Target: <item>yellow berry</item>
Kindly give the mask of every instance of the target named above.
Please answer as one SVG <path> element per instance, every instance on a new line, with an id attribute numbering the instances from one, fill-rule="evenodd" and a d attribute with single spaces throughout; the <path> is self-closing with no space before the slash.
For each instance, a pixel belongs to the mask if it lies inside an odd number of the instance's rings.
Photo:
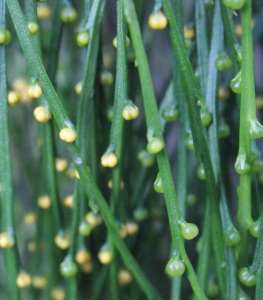
<path id="1" fill-rule="evenodd" d="M 43 5 L 38 5 L 37 10 L 37 14 L 38 18 L 44 20 L 44 19 L 48 19 L 51 15 L 51 11 L 50 7 L 45 4 Z"/>
<path id="2" fill-rule="evenodd" d="M 258 109 L 262 109 L 263 107 L 263 97 L 261 96 L 257 96 L 256 99 L 256 108 Z"/>
<path id="3" fill-rule="evenodd" d="M 63 128 L 60 132 L 59 135 L 61 140 L 63 140 L 69 143 L 71 143 L 75 141 L 76 137 L 76 133 L 73 129 L 66 127 L 67 128 Z"/>
<path id="4" fill-rule="evenodd" d="M 21 102 L 26 103 L 30 102 L 33 100 L 29 97 L 28 93 L 29 85 L 27 81 L 21 78 L 18 78 L 14 80 L 12 84 L 12 87 L 20 93 L 21 97 Z"/>
<path id="5" fill-rule="evenodd" d="M 47 278 L 43 276 L 34 276 L 32 279 L 32 284 L 34 288 L 38 289 L 42 289 L 46 287 L 47 285 Z"/>
<path id="6" fill-rule="evenodd" d="M 13 247 L 15 245 L 15 241 L 13 236 L 10 234 L 6 232 L 2 232 L 1 234 L 0 232 L 0 247 L 4 248 L 8 248 L 8 249 Z"/>
<path id="7" fill-rule="evenodd" d="M 29 225 L 33 224 L 34 222 L 35 224 L 36 218 L 36 214 L 33 212 L 31 212 L 27 214 L 24 216 L 24 222 Z"/>
<path id="8" fill-rule="evenodd" d="M 224 86 L 220 86 L 219 88 L 218 95 L 220 100 L 227 100 L 230 96 L 230 90 Z"/>
<path id="9" fill-rule="evenodd" d="M 30 241 L 29 243 L 28 241 L 27 247 L 29 252 L 34 252 L 36 248 L 35 242 L 34 241 Z"/>
<path id="10" fill-rule="evenodd" d="M 39 27 L 37 23 L 30 21 L 28 21 L 27 24 L 31 37 L 32 36 L 38 33 L 39 31 Z"/>
<path id="11" fill-rule="evenodd" d="M 193 27 L 188 25 L 185 25 L 184 28 L 184 38 L 186 39 L 190 39 L 190 40 L 194 38 L 195 36 L 195 32 Z"/>
<path id="12" fill-rule="evenodd" d="M 95 227 L 100 225 L 104 222 L 103 221 L 100 215 L 95 213 L 92 211 L 88 212 L 85 216 L 85 220 L 93 227 Z"/>
<path id="13" fill-rule="evenodd" d="M 123 239 L 127 236 L 127 232 L 126 227 L 124 224 L 121 224 L 119 228 L 119 236 Z"/>
<path id="14" fill-rule="evenodd" d="M 123 269 L 118 272 L 118 283 L 122 286 L 126 286 L 130 284 L 133 280 L 132 274 L 127 270 L 125 269 Z"/>
<path id="15" fill-rule="evenodd" d="M 105 167 L 109 167 L 111 168 L 116 166 L 118 162 L 118 159 L 115 153 L 113 152 L 106 154 L 101 157 L 101 164 Z"/>
<path id="16" fill-rule="evenodd" d="M 110 249 L 106 248 L 105 248 L 101 250 L 100 251 L 98 255 L 98 258 L 101 263 L 104 264 L 108 264 L 112 261 L 113 257 L 111 252 Z"/>
<path id="17" fill-rule="evenodd" d="M 136 234 L 139 230 L 139 225 L 137 223 L 133 222 L 128 222 L 125 224 L 126 230 L 128 235 L 132 235 Z"/>
<path id="18" fill-rule="evenodd" d="M 80 82 L 78 82 L 75 86 L 75 91 L 79 96 L 81 93 L 83 85 L 81 80 Z"/>
<path id="19" fill-rule="evenodd" d="M 105 86 L 106 85 L 110 85 L 114 82 L 114 78 L 111 72 L 110 72 L 106 70 L 105 70 L 101 72 L 100 75 L 100 81 L 101 85 Z"/>
<path id="20" fill-rule="evenodd" d="M 80 178 L 79 174 L 77 170 L 75 170 L 75 178 L 80 179 Z"/>
<path id="21" fill-rule="evenodd" d="M 45 195 L 38 198 L 38 206 L 42 208 L 43 209 L 48 209 L 51 205 L 51 199 L 49 195 Z"/>
<path id="22" fill-rule="evenodd" d="M 71 166 L 66 170 L 66 175 L 70 178 L 74 179 L 75 177 L 75 168 Z"/>
<path id="23" fill-rule="evenodd" d="M 42 92 L 43 94 L 42 89 L 38 82 L 37 82 L 34 84 L 30 85 L 28 91 L 28 95 L 32 98 L 39 98 L 42 94 Z"/>
<path id="24" fill-rule="evenodd" d="M 63 200 L 64 207 L 65 206 L 69 208 L 74 208 L 74 199 L 73 195 L 70 195 L 66 196 Z"/>
<path id="25" fill-rule="evenodd" d="M 63 234 L 65 235 L 59 234 L 58 233 L 55 237 L 55 244 L 56 244 L 58 248 L 63 249 L 67 249 L 69 247 L 70 243 L 70 238 L 69 234 Z"/>
<path id="26" fill-rule="evenodd" d="M 8 91 L 8 97 L 7 95 L 8 103 L 10 106 L 14 106 L 20 102 L 21 100 L 21 94 L 17 91 Z"/>
<path id="27" fill-rule="evenodd" d="M 45 123 L 49 121 L 51 117 L 51 115 L 48 109 L 44 106 L 39 106 L 35 108 L 34 112 L 34 116 L 35 118 L 38 122 Z"/>
<path id="28" fill-rule="evenodd" d="M 109 180 L 108 182 L 108 186 L 111 190 L 113 185 L 112 183 L 112 180 Z M 123 180 L 121 180 L 120 185 L 120 189 L 123 190 L 124 188 L 124 184 Z"/>
<path id="29" fill-rule="evenodd" d="M 56 158 L 55 161 L 55 168 L 57 172 L 63 172 L 67 169 L 68 165 L 67 161 L 65 159 L 61 158 Z"/>
<path id="30" fill-rule="evenodd" d="M 130 41 L 129 37 L 126 36 L 126 47 L 127 49 L 130 45 Z M 117 38 L 116 36 L 113 40 L 113 45 L 116 49 L 117 47 Z"/>
<path id="31" fill-rule="evenodd" d="M 125 120 L 132 120 L 137 118 L 139 114 L 139 110 L 137 106 L 133 104 L 130 104 L 125 106 L 122 112 L 122 115 Z"/>
<path id="32" fill-rule="evenodd" d="M 82 265 L 90 261 L 91 259 L 91 253 L 85 249 L 79 249 L 76 254 L 75 257 L 76 262 L 81 265 Z"/>
<path id="33" fill-rule="evenodd" d="M 77 13 L 75 9 L 74 8 L 70 6 L 66 6 L 66 8 L 65 6 L 61 12 L 61 16 L 60 14 L 61 20 L 65 23 L 71 23 L 75 21 L 77 17 Z"/>
<path id="34" fill-rule="evenodd" d="M 54 288 L 53 290 L 52 288 L 51 294 L 51 298 L 54 300 L 65 300 L 66 298 L 66 293 L 64 289 L 60 288 Z"/>
<path id="35" fill-rule="evenodd" d="M 17 286 L 21 288 L 24 288 L 29 286 L 30 284 L 31 286 L 31 278 L 29 274 L 25 272 L 21 272 L 17 275 L 16 282 Z"/>
<path id="36" fill-rule="evenodd" d="M 164 29 L 167 25 L 167 19 L 165 15 L 160 11 L 152 13 L 149 17 L 148 23 L 149 27 L 155 30 L 159 30 Z"/>
<path id="37" fill-rule="evenodd" d="M 93 262 L 91 261 L 87 261 L 87 262 L 81 265 L 81 270 L 85 273 L 91 273 L 93 270 Z"/>

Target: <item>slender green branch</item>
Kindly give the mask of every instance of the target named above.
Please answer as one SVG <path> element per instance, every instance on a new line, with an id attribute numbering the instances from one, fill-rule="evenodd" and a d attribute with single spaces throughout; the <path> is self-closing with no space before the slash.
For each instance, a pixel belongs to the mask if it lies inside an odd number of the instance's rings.
<path id="1" fill-rule="evenodd" d="M 1 223 L 2 231 L 5 235 L 7 240 L 7 248 L 3 250 L 6 273 L 7 288 L 9 297 L 15 300 L 19 300 L 19 292 L 16 283 L 17 272 L 18 264 L 16 242 L 14 218 L 14 205 L 12 184 L 11 158 L 9 137 L 8 114 L 7 89 L 7 76 L 6 53 L 6 45 L 0 45 L 0 92 L 1 96 L 0 103 L 0 130 L 1 134 L 0 153 L 0 183 L 1 187 L 0 191 L 1 207 Z M 5 1 L 0 1 L 0 24 L 5 27 L 6 21 L 6 8 Z"/>

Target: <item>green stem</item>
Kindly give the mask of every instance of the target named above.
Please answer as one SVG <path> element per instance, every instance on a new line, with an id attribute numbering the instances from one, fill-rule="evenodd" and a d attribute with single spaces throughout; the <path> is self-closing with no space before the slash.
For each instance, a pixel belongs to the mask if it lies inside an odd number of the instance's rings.
<path id="1" fill-rule="evenodd" d="M 13 240 L 16 241 L 14 218 L 14 206 L 12 184 L 11 158 L 9 137 L 8 116 L 7 91 L 7 77 L 6 54 L 6 48 L 4 45 L 0 45 L 0 92 L 1 96 L 0 103 L 0 130 L 1 134 L 0 153 L 0 176 L 1 190 L 0 194 L 1 202 L 1 221 L 2 231 L 10 235 Z M 8 294 L 13 300 L 19 300 L 19 291 L 16 284 L 17 270 L 18 266 L 17 249 L 16 245 L 8 249 L 3 250 L 6 273 L 6 278 Z M 5 27 L 6 23 L 6 8 L 5 1 L 1 0 L 0 3 L 0 24 Z"/>
<path id="2" fill-rule="evenodd" d="M 247 161 L 250 162 L 251 152 L 251 142 L 249 136 L 250 121 L 256 119 L 254 80 L 253 67 L 253 56 L 252 33 L 250 28 L 251 20 L 251 0 L 247 0 L 242 10 L 242 30 L 243 34 L 242 41 L 242 65 L 241 69 L 242 75 L 242 92 L 241 96 L 240 119 L 239 146 L 239 150 L 238 155 L 244 155 Z M 237 221 L 241 236 L 241 241 L 239 249 L 239 265 L 243 266 L 247 264 L 247 229 L 253 222 L 251 214 L 251 177 L 249 173 L 240 175 L 240 183 L 238 189 L 238 204 Z"/>

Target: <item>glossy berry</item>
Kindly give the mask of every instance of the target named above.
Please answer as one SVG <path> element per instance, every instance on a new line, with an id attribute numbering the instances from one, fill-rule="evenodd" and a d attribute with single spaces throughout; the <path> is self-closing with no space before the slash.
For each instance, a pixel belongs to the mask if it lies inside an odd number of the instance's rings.
<path id="1" fill-rule="evenodd" d="M 238 293 L 237 300 L 251 300 L 251 298 L 246 294 L 245 293 L 241 288 L 239 288 Z"/>
<path id="2" fill-rule="evenodd" d="M 240 234 L 234 227 L 230 227 L 227 231 L 227 232 L 224 236 L 224 240 L 227 245 L 229 246 L 233 246 L 239 243 L 241 238 L 240 235 Z"/>
<path id="3" fill-rule="evenodd" d="M 196 203 L 197 199 L 195 195 L 190 193 L 189 193 L 186 198 L 186 202 L 187 206 L 192 206 Z"/>
<path id="4" fill-rule="evenodd" d="M 226 122 L 224 120 L 220 120 L 219 126 L 218 129 L 218 137 L 220 138 L 224 138 L 228 137 L 230 133 L 230 129 Z"/>
<path id="5" fill-rule="evenodd" d="M 75 257 L 76 262 L 81 265 L 86 263 L 86 262 L 90 261 L 92 257 L 90 252 L 85 249 L 79 249 L 76 254 Z"/>
<path id="6" fill-rule="evenodd" d="M 147 151 L 145 150 L 143 150 L 139 152 L 138 156 L 137 156 L 139 160 L 143 167 L 147 168 L 152 166 L 154 164 L 155 160 L 155 156 L 151 154 Z"/>
<path id="7" fill-rule="evenodd" d="M 132 235 L 136 234 L 139 230 L 139 225 L 137 223 L 130 221 L 126 223 L 125 222 L 126 231 L 128 235 Z"/>
<path id="8" fill-rule="evenodd" d="M 87 273 L 91 273 L 93 271 L 94 267 L 93 262 L 91 261 L 89 261 L 85 263 L 80 266 L 82 271 L 82 272 Z"/>
<path id="9" fill-rule="evenodd" d="M 244 5 L 246 1 L 247 0 L 223 0 L 223 3 L 231 9 L 233 10 L 237 10 L 241 9 Z"/>
<path id="10" fill-rule="evenodd" d="M 42 289 L 46 287 L 48 282 L 47 283 L 47 278 L 43 276 L 34 276 L 32 279 L 32 284 L 34 288 L 38 289 Z"/>
<path id="11" fill-rule="evenodd" d="M 238 277 L 239 275 L 239 280 L 245 285 L 249 287 L 256 285 L 256 275 L 255 273 L 250 271 L 249 268 L 242 268 L 239 272 Z"/>
<path id="12" fill-rule="evenodd" d="M 6 29 L 0 29 L 0 45 L 8 45 L 11 41 L 11 33 Z"/>
<path id="13" fill-rule="evenodd" d="M 26 224 L 31 225 L 35 223 L 36 219 L 36 214 L 32 212 L 27 213 L 24 217 L 23 220 Z"/>
<path id="14" fill-rule="evenodd" d="M 141 222 L 145 220 L 145 218 L 146 220 L 148 216 L 148 212 L 145 208 L 141 207 L 139 207 L 135 209 L 133 213 L 134 220 L 135 219 L 137 222 Z"/>
<path id="15" fill-rule="evenodd" d="M 246 155 L 238 155 L 237 158 L 235 165 L 235 170 L 238 174 L 242 175 L 243 174 L 249 173 L 250 171 L 250 164 L 247 159 Z"/>
<path id="16" fill-rule="evenodd" d="M 37 8 L 37 13 L 38 19 L 43 20 L 49 19 L 51 15 L 51 10 L 49 6 L 45 5 L 38 5 Z"/>
<path id="17" fill-rule="evenodd" d="M 65 128 L 64 128 L 60 131 L 59 135 L 60 139 L 66 142 L 71 143 L 75 141 L 76 137 L 76 132 L 72 129 L 68 127 Z"/>
<path id="18" fill-rule="evenodd" d="M 45 123 L 49 121 L 51 119 L 51 115 L 48 109 L 44 106 L 39 106 L 37 107 L 36 107 L 33 113 L 36 120 L 41 123 Z"/>
<path id="19" fill-rule="evenodd" d="M 184 28 L 184 38 L 186 39 L 190 39 L 190 40 L 194 38 L 195 36 L 195 32 L 193 26 L 189 25 L 185 25 Z"/>
<path id="20" fill-rule="evenodd" d="M 68 164 L 66 160 L 62 158 L 59 158 L 59 157 L 55 159 L 55 168 L 57 172 L 63 172 L 68 168 Z"/>
<path id="21" fill-rule="evenodd" d="M 48 209 L 51 205 L 51 199 L 49 195 L 44 195 L 38 198 L 38 206 L 42 208 L 43 209 Z"/>
<path id="22" fill-rule="evenodd" d="M 163 106 L 161 113 L 162 118 L 166 121 L 169 122 L 173 122 L 177 120 L 179 115 L 179 112 L 177 107 L 173 105 L 168 105 L 164 107 Z"/>
<path id="23" fill-rule="evenodd" d="M 137 118 L 139 114 L 139 110 L 137 106 L 132 103 L 131 103 L 127 105 L 126 105 L 123 110 L 122 113 L 123 118 L 126 120 L 132 120 Z"/>
<path id="24" fill-rule="evenodd" d="M 54 240 L 57 247 L 64 250 L 68 248 L 70 244 L 70 235 L 68 234 L 60 234 L 60 233 L 56 235 Z"/>
<path id="25" fill-rule="evenodd" d="M 113 259 L 113 258 L 112 254 L 108 245 L 107 244 L 103 246 L 102 247 L 100 251 L 99 250 L 98 257 L 99 261 L 103 264 L 109 264 Z"/>
<path id="26" fill-rule="evenodd" d="M 253 172 L 258 173 L 263 171 L 263 161 L 261 157 L 257 155 L 253 154 L 251 156 L 251 172 Z"/>
<path id="27" fill-rule="evenodd" d="M 225 100 L 229 99 L 230 96 L 230 92 L 229 88 L 228 88 L 224 86 L 220 86 L 219 88 L 218 95 L 220 100 Z"/>
<path id="28" fill-rule="evenodd" d="M 260 225 L 261 221 L 261 219 L 258 219 L 257 221 L 252 224 L 249 228 L 250 233 L 253 237 L 258 238 Z"/>
<path id="29" fill-rule="evenodd" d="M 230 85 L 230 86 L 233 92 L 239 94 L 242 92 L 242 80 L 241 71 L 231 80 Z"/>
<path id="30" fill-rule="evenodd" d="M 203 164 L 200 164 L 197 170 L 197 174 L 198 178 L 202 179 L 200 180 L 205 180 L 206 178 L 205 170 L 204 169 Z"/>
<path id="31" fill-rule="evenodd" d="M 185 45 L 185 47 L 187 50 L 191 48 L 192 46 L 192 41 L 189 39 L 184 39 Z"/>
<path id="32" fill-rule="evenodd" d="M 77 18 L 77 13 L 75 9 L 73 7 L 69 6 L 65 6 L 61 12 L 61 15 L 60 15 L 62 22 L 66 23 L 70 23 L 74 22 Z"/>
<path id="33" fill-rule="evenodd" d="M 27 287 L 31 285 L 31 280 L 32 282 L 30 275 L 28 273 L 24 272 L 20 272 L 17 276 L 16 281 L 16 283 L 19 288 L 23 288 Z"/>
<path id="34" fill-rule="evenodd" d="M 192 134 L 188 134 L 186 141 L 186 145 L 187 149 L 192 150 L 192 151 L 195 150 L 194 143 L 193 139 Z"/>
<path id="35" fill-rule="evenodd" d="M 160 11 L 156 12 L 154 12 L 149 16 L 148 23 L 149 27 L 154 30 L 160 30 L 164 29 L 167 25 L 167 19 L 165 15 Z"/>
<path id="36" fill-rule="evenodd" d="M 208 281 L 207 290 L 207 296 L 210 297 L 216 297 L 219 293 L 219 288 L 218 283 L 217 285 L 214 281 L 210 280 Z"/>
<path id="37" fill-rule="evenodd" d="M 28 93 L 28 94 L 31 98 L 35 98 L 35 99 L 39 98 L 42 94 L 42 92 L 43 94 L 42 89 L 38 82 L 35 83 L 29 86 Z"/>
<path id="38" fill-rule="evenodd" d="M 27 24 L 31 37 L 32 36 L 38 33 L 39 31 L 39 27 L 37 23 L 30 21 L 28 21 Z"/>
<path id="39" fill-rule="evenodd" d="M 126 48 L 128 48 L 129 47 L 131 42 L 130 41 L 129 37 L 127 35 L 126 37 Z M 114 47 L 117 48 L 117 38 L 116 36 L 113 40 L 113 42 L 112 42 Z"/>
<path id="40" fill-rule="evenodd" d="M 3 232 L 1 233 L 0 234 L 0 247 L 3 248 L 9 249 L 13 247 L 14 247 L 15 243 L 15 240 L 13 235 L 7 232 Z"/>
<path id="41" fill-rule="evenodd" d="M 58 288 L 56 288 L 52 289 L 51 294 L 52 300 L 65 300 L 66 298 L 66 293 L 64 289 L 60 287 Z"/>
<path id="42" fill-rule="evenodd" d="M 63 199 L 63 205 L 66 207 L 73 209 L 75 204 L 74 198 L 72 194 L 67 196 Z"/>
<path id="43" fill-rule="evenodd" d="M 84 32 L 80 32 L 77 34 L 76 41 L 78 46 L 82 48 L 82 47 L 86 47 L 88 45 L 89 39 L 89 32 L 87 31 L 82 31 Z"/>
<path id="44" fill-rule="evenodd" d="M 102 216 L 101 218 L 100 214 L 95 213 L 92 211 L 88 212 L 85 216 L 85 220 L 93 227 L 96 227 L 102 224 L 103 223 Z"/>
<path id="45" fill-rule="evenodd" d="M 12 90 L 14 91 L 8 91 L 8 93 L 7 97 L 8 103 L 10 106 L 14 106 L 18 104 L 21 100 L 21 95 L 18 91 Z"/>
<path id="46" fill-rule="evenodd" d="M 214 5 L 214 0 L 204 0 L 205 8 L 208 9 L 212 8 Z"/>
<path id="47" fill-rule="evenodd" d="M 85 220 L 82 220 L 84 221 L 80 221 L 82 222 L 80 223 L 78 231 L 80 235 L 84 236 L 88 236 L 91 232 L 93 227 L 92 226 L 90 223 Z"/>
<path id="48" fill-rule="evenodd" d="M 118 281 L 119 285 L 124 286 L 126 286 L 130 284 L 133 280 L 132 274 L 127 270 L 125 269 L 123 269 L 118 272 Z"/>
<path id="49" fill-rule="evenodd" d="M 224 53 L 221 53 L 217 59 L 216 58 L 215 65 L 218 71 L 224 71 L 230 69 L 232 67 L 232 63 L 231 59 Z"/>
<path id="50" fill-rule="evenodd" d="M 83 85 L 82 81 L 78 82 L 75 86 L 75 91 L 79 96 L 81 94 Z"/>
<path id="51" fill-rule="evenodd" d="M 78 269 L 76 263 L 75 264 L 70 256 L 67 256 L 64 260 L 60 265 L 60 272 L 62 276 L 67 277 L 71 277 L 77 274 Z"/>
<path id="52" fill-rule="evenodd" d="M 199 232 L 199 230 L 197 226 L 196 225 L 192 223 L 188 223 L 184 221 L 180 224 L 181 226 L 181 231 L 183 238 L 187 240 L 191 240 L 197 236 Z"/>
<path id="53" fill-rule="evenodd" d="M 164 147 L 164 143 L 161 139 L 156 137 L 152 137 L 149 142 L 148 141 L 147 148 L 148 152 L 152 154 L 156 154 L 160 152 Z"/>
<path id="54" fill-rule="evenodd" d="M 112 168 L 116 166 L 118 162 L 118 159 L 115 153 L 113 152 L 109 152 L 111 153 L 104 154 L 101 158 L 101 162 L 102 166 Z"/>
<path id="55" fill-rule="evenodd" d="M 100 74 L 100 81 L 101 85 L 103 85 L 104 86 L 113 84 L 114 80 L 113 74 L 107 70 L 103 70 Z"/>
<path id="56" fill-rule="evenodd" d="M 203 110 L 202 108 L 200 113 L 202 125 L 204 127 L 208 127 L 210 124 L 212 120 L 212 116 L 210 112 L 205 108 Z"/>
<path id="57" fill-rule="evenodd" d="M 171 276 L 182 276 L 185 271 L 185 266 L 183 262 L 178 258 L 174 257 L 172 257 L 169 261 L 166 266 L 166 273 Z"/>
<path id="58" fill-rule="evenodd" d="M 154 190 L 159 193 L 164 193 L 162 182 L 162 180 L 159 172 L 157 176 L 157 177 L 154 183 Z"/>

